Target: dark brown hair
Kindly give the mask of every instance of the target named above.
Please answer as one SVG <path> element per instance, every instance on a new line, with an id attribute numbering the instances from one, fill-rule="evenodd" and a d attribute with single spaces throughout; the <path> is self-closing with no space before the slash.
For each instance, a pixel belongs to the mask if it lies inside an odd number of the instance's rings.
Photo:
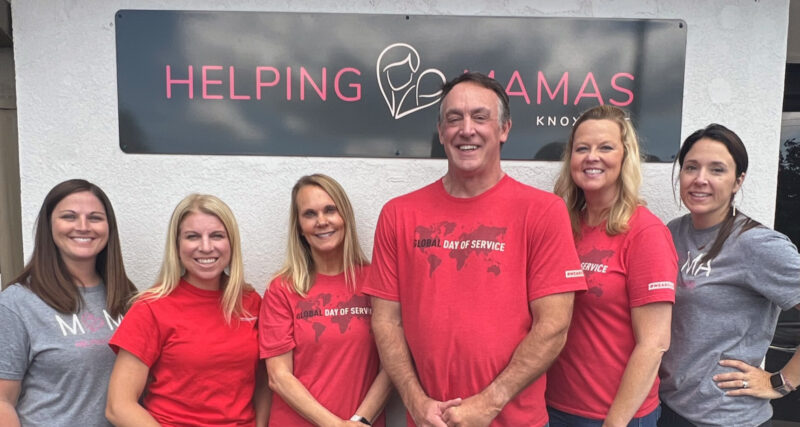
<path id="1" fill-rule="evenodd" d="M 497 95 L 499 107 L 498 118 L 501 126 L 511 120 L 511 115 L 508 95 L 502 85 L 494 79 L 484 74 L 477 72 L 466 72 L 454 78 L 447 82 L 442 86 L 441 98 L 442 102 L 452 89 L 458 84 L 466 82 L 470 82 L 491 90 Z M 439 122 L 443 120 L 440 102 L 440 107 Z"/>
<path id="2" fill-rule="evenodd" d="M 57 204 L 66 197 L 74 193 L 89 191 L 97 197 L 105 208 L 108 225 L 108 240 L 105 248 L 97 255 L 95 269 L 104 281 L 107 293 L 106 307 L 111 317 L 117 317 L 127 310 L 129 300 L 137 290 L 125 273 L 115 215 L 111 204 L 105 193 L 97 186 L 85 180 L 79 179 L 71 179 L 56 185 L 45 197 L 36 221 L 34 245 L 32 256 L 20 275 L 11 283 L 18 283 L 28 288 L 52 308 L 64 314 L 77 313 L 84 303 L 75 281 L 69 272 L 52 237 L 51 216 Z"/>
<path id="3" fill-rule="evenodd" d="M 722 125 L 712 123 L 702 129 L 697 130 L 686 138 L 682 145 L 676 161 L 682 169 L 686 155 L 696 142 L 704 138 L 713 140 L 723 144 L 731 155 L 735 164 L 735 176 L 738 180 L 748 169 L 748 154 L 742 141 L 736 133 Z M 719 253 L 724 243 L 737 227 L 739 235 L 762 224 L 739 212 L 734 215 L 733 206 L 734 192 L 729 202 L 729 213 L 722 222 L 716 238 L 700 262 L 704 263 L 715 258 Z M 742 220 L 737 221 L 735 216 L 740 216 Z"/>

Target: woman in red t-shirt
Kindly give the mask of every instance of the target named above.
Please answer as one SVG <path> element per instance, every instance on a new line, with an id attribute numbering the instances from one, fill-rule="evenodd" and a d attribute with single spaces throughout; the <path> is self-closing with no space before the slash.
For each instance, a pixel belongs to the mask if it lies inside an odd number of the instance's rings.
<path id="1" fill-rule="evenodd" d="M 265 426 L 268 415 L 270 394 L 264 383 L 264 370 L 258 358 L 257 322 L 260 305 L 260 296 L 245 283 L 238 226 L 230 208 L 216 196 L 193 194 L 182 200 L 174 210 L 169 224 L 163 262 L 157 284 L 140 294 L 109 343 L 118 354 L 111 376 L 106 414 L 114 425 L 149 426 L 206 425 Z M 144 397 L 140 406 L 139 400 L 145 390 Z"/>
<path id="2" fill-rule="evenodd" d="M 342 187 L 332 178 L 319 174 L 302 177 L 292 189 L 287 256 L 283 267 L 271 282 L 262 302 L 259 329 L 260 355 L 265 358 L 270 386 L 275 393 L 270 415 L 269 426 L 342 425 L 384 425 L 382 411 L 390 391 L 390 380 L 380 367 L 377 349 L 370 329 L 371 309 L 369 298 L 360 292 L 360 285 L 366 276 L 368 262 L 358 242 L 353 209 Z"/>
<path id="3" fill-rule="evenodd" d="M 657 375 L 662 355 L 669 346 L 671 314 L 677 270 L 677 258 L 670 234 L 662 222 L 644 207 L 638 193 L 641 180 L 640 157 L 636 133 L 626 112 L 614 106 L 597 106 L 583 113 L 573 127 L 564 155 L 564 161 L 554 192 L 564 199 L 569 210 L 576 246 L 588 287 L 587 292 L 576 294 L 572 321 L 565 348 L 547 374 L 546 397 L 551 426 L 576 426 L 627 425 L 633 421 L 638 425 L 654 427 L 660 414 Z"/>

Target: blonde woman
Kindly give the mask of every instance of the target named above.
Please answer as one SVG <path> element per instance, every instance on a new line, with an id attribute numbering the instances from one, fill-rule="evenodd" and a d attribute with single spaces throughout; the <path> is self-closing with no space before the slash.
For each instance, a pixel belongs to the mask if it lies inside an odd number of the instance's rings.
<path id="1" fill-rule="evenodd" d="M 564 350 L 549 371 L 546 395 L 551 426 L 655 426 L 660 414 L 657 375 L 661 359 L 670 342 L 670 324 L 677 265 L 677 258 L 669 232 L 662 222 L 644 207 L 638 193 L 641 180 L 639 149 L 635 131 L 625 112 L 614 106 L 597 106 L 583 113 L 574 126 L 564 154 L 563 164 L 554 192 L 565 200 L 570 216 L 577 250 L 588 286 L 587 292 L 576 295 L 572 322 Z"/>
<path id="2" fill-rule="evenodd" d="M 269 397 L 261 383 L 263 372 L 258 360 L 257 325 L 260 297 L 244 280 L 239 231 L 234 216 L 226 204 L 214 196 L 193 194 L 181 201 L 175 209 L 170 220 L 164 257 L 157 284 L 141 293 L 109 343 L 118 354 L 111 377 L 106 415 L 117 426 L 195 425 L 224 425 L 253 426 L 265 424 Z M 141 406 L 138 401 L 146 389 Z"/>
<path id="3" fill-rule="evenodd" d="M 261 357 L 266 359 L 270 387 L 275 393 L 269 422 L 270 426 L 343 425 L 384 425 L 382 410 L 390 391 L 390 382 L 387 375 L 380 369 L 377 349 L 370 329 L 371 311 L 370 299 L 358 291 L 368 269 L 368 262 L 358 242 L 352 207 L 342 187 L 333 178 L 317 174 L 301 177 L 292 190 L 287 256 L 284 266 L 271 282 L 263 300 L 260 324 L 260 341 Z"/>

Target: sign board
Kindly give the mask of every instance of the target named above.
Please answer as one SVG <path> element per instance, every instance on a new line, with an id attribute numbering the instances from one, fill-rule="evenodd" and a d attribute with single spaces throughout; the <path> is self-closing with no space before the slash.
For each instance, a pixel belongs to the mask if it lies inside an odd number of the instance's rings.
<path id="1" fill-rule="evenodd" d="M 671 162 L 679 149 L 687 25 L 681 20 L 648 20 L 435 16 L 299 13 L 119 10 L 116 15 L 117 64 L 120 146 L 127 153 L 430 158 L 445 157 L 436 133 L 441 84 L 466 70 L 488 73 L 504 85 L 510 97 L 513 126 L 502 154 L 504 159 L 558 160 L 573 123 L 583 110 L 599 104 L 612 104 L 628 109 L 640 135 L 647 160 Z"/>

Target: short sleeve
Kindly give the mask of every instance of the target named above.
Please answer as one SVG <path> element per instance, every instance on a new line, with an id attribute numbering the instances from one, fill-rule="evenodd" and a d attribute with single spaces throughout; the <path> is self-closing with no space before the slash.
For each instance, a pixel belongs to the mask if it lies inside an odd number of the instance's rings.
<path id="1" fill-rule="evenodd" d="M 626 281 L 629 303 L 632 308 L 655 302 L 666 302 L 675 303 L 675 282 L 677 278 L 677 256 L 669 230 L 661 223 L 647 225 L 639 231 L 634 230 L 625 254 L 626 270 L 627 275 Z"/>
<path id="2" fill-rule="evenodd" d="M 260 309 L 262 298 L 257 292 L 253 291 L 249 291 L 244 294 L 243 299 L 243 307 L 246 311 L 248 315 L 258 317 L 260 314 Z"/>
<path id="3" fill-rule="evenodd" d="M 271 282 L 262 300 L 259 321 L 259 352 L 262 359 L 273 357 L 283 354 L 295 348 L 296 344 L 294 337 L 294 314 L 288 296 L 288 291 L 281 282 L 282 278 L 276 278 Z"/>
<path id="4" fill-rule="evenodd" d="M 766 298 L 778 305 L 781 309 L 786 310 L 800 304 L 800 257 L 794 244 L 784 235 L 769 229 L 759 227 L 745 232 L 740 236 L 733 235 L 732 237 L 747 238 L 745 265 L 743 267 L 751 279 L 747 281 L 755 290 Z"/>
<path id="5" fill-rule="evenodd" d="M 392 204 L 387 204 L 382 210 L 376 227 L 371 268 L 363 287 L 362 293 L 393 301 L 399 301 L 397 245 L 396 232 L 396 215 Z"/>
<path id="6" fill-rule="evenodd" d="M 587 287 L 575 247 L 572 231 L 566 207 L 561 199 L 555 199 L 544 211 L 538 211 L 534 214 L 540 219 L 527 219 L 530 223 L 527 228 L 528 238 L 530 247 L 527 254 L 528 270 L 528 301 L 552 294 L 586 290 Z M 533 212 L 528 213 L 529 218 Z"/>
<path id="7" fill-rule="evenodd" d="M 0 379 L 11 380 L 22 380 L 28 367 L 30 348 L 30 340 L 23 321 L 18 315 L 6 306 L 0 305 L 0 346 Z"/>
<path id="8" fill-rule="evenodd" d="M 109 345 L 116 354 L 120 348 L 131 353 L 142 361 L 146 366 L 151 367 L 160 356 L 163 344 L 158 322 L 149 304 L 140 300 L 135 303 L 125 316 L 109 342 Z"/>

